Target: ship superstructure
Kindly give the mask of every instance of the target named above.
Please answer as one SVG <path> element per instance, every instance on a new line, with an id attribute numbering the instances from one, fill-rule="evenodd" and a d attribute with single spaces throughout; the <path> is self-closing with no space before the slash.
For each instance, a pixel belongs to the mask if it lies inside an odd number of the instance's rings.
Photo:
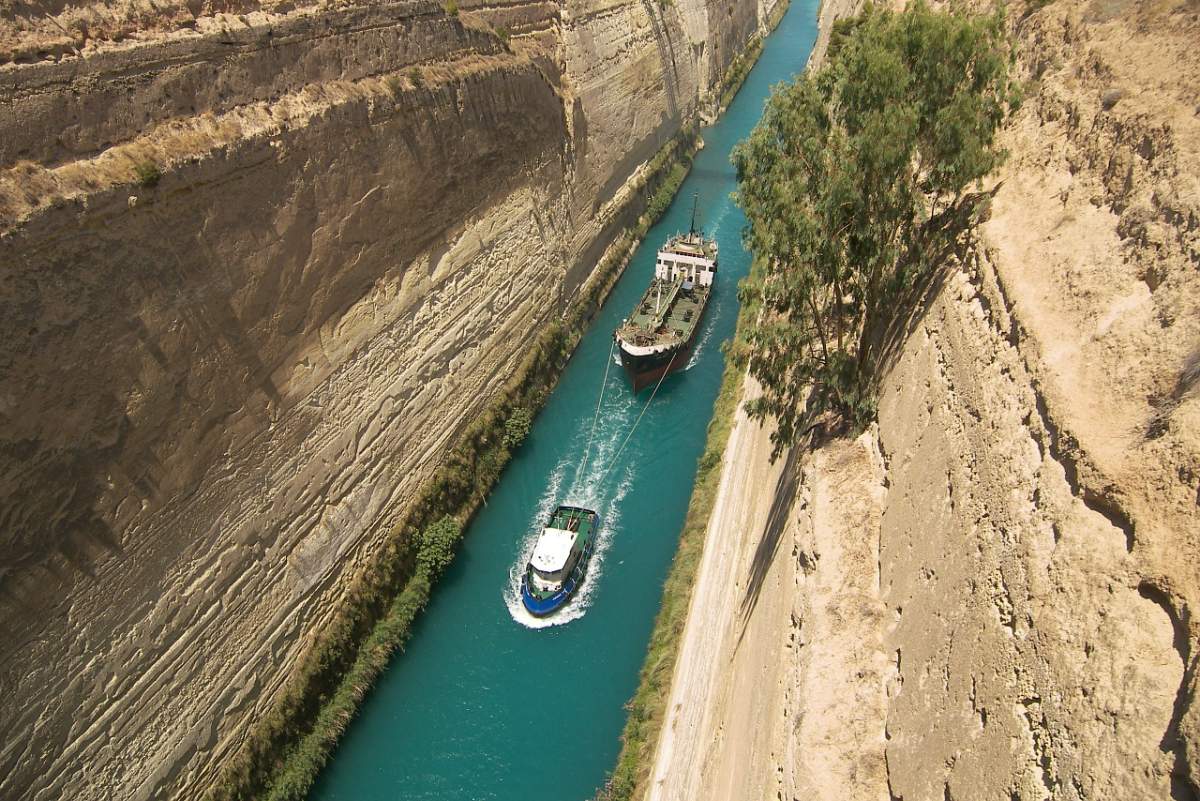
<path id="1" fill-rule="evenodd" d="M 654 278 L 633 312 L 614 333 L 622 363 L 633 384 L 635 392 L 673 372 L 686 366 L 705 310 L 715 285 L 718 259 L 718 243 L 695 230 L 695 210 L 694 206 L 691 231 L 671 237 L 657 253 Z"/>

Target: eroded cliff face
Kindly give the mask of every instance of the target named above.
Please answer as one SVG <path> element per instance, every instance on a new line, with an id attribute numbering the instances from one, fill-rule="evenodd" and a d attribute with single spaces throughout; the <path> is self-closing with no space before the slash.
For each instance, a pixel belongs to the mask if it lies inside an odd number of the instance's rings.
<path id="1" fill-rule="evenodd" d="M 1028 100 L 1004 138 L 1011 155 L 978 247 L 913 333 L 881 408 L 880 441 L 888 461 L 888 498 L 881 529 L 882 596 L 898 620 L 883 642 L 898 663 L 887 727 L 893 793 L 919 798 L 946 786 L 952 797 L 973 797 L 981 786 L 997 798 L 1011 785 L 1023 798 L 1191 798 L 1200 786 L 1195 699 L 1196 626 L 1192 610 L 1200 597 L 1200 399 L 1195 391 L 1200 344 L 1200 91 L 1200 9 L 1194 3 L 1060 2 L 1015 21 L 1020 57 L 1031 83 Z"/>
<path id="2" fill-rule="evenodd" d="M 734 432 L 677 675 L 650 798 L 727 798 L 729 786 L 752 787 L 751 797 L 847 799 L 1161 799 L 1199 796 L 1195 605 L 1200 599 L 1200 103 L 1200 10 L 1195 3 L 1056 2 L 1009 8 L 1027 98 L 1002 137 L 1010 156 L 979 237 L 932 287 L 883 381 L 877 427 L 854 440 L 838 439 L 769 466 L 767 432 L 740 418 Z"/>
<path id="3" fill-rule="evenodd" d="M 158 3 L 151 14 L 129 4 L 17 3 L 0 30 L 0 488 L 0 798 L 196 798 L 210 785 L 256 715 L 267 708 L 307 640 L 333 612 L 349 577 L 365 561 L 466 421 L 487 404 L 542 326 L 559 315 L 627 215 L 631 175 L 708 100 L 729 61 L 774 10 L 772 4 L 683 0 L 665 7 L 639 2 L 461 4 L 455 17 L 434 3 Z"/>

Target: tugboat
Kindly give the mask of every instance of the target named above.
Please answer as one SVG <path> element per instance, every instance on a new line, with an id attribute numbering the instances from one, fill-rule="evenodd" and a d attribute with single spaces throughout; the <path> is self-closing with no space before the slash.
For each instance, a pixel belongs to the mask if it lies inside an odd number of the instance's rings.
<path id="1" fill-rule="evenodd" d="M 619 347 L 621 363 L 632 382 L 635 393 L 665 376 L 686 366 L 705 310 L 714 287 L 718 257 L 717 241 L 705 237 L 695 227 L 697 195 L 694 200 L 689 233 L 672 236 L 657 254 L 655 276 L 634 311 L 613 334 Z"/>
<path id="2" fill-rule="evenodd" d="M 521 595 L 524 606 L 534 616 L 543 617 L 555 612 L 567 603 L 583 580 L 588 562 L 593 552 L 600 518 L 595 511 L 579 507 L 560 505 L 550 517 L 538 540 L 521 582 Z"/>

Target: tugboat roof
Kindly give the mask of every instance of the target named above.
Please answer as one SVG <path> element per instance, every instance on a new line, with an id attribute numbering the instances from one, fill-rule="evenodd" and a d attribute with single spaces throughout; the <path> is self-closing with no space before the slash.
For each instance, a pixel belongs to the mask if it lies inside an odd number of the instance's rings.
<path id="1" fill-rule="evenodd" d="M 576 539 L 576 533 L 563 529 L 547 527 L 543 531 L 536 545 L 531 561 L 534 568 L 543 572 L 555 572 L 564 568 Z"/>

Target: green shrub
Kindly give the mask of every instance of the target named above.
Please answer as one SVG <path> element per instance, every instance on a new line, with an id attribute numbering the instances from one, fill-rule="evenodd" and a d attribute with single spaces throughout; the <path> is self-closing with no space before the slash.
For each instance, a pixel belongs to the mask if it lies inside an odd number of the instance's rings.
<path id="1" fill-rule="evenodd" d="M 140 186 L 151 188 L 157 185 L 162 177 L 162 172 L 158 165 L 152 161 L 145 161 L 135 165 L 134 170 L 137 181 Z"/>
<path id="2" fill-rule="evenodd" d="M 424 86 L 424 74 L 420 67 L 412 67 L 409 72 L 409 77 L 411 81 L 416 88 L 420 88 Z"/>
<path id="3" fill-rule="evenodd" d="M 510 449 L 515 449 L 526 439 L 530 431 L 532 422 L 532 415 L 528 408 L 522 407 L 516 407 L 505 423 L 504 444 Z"/>
<path id="4" fill-rule="evenodd" d="M 826 52 L 826 61 L 834 61 L 839 55 L 844 45 L 861 25 L 874 11 L 872 0 L 867 0 L 860 12 L 856 15 L 835 20 L 832 26 Z"/>
<path id="5" fill-rule="evenodd" d="M 418 567 L 431 580 L 439 577 L 453 559 L 456 546 L 462 535 L 462 528 L 458 521 L 447 515 L 429 526 L 422 532 L 420 546 L 417 558 Z"/>
<path id="6" fill-rule="evenodd" d="M 444 6 L 444 10 L 450 17 L 458 17 L 459 9 L 456 0 L 447 0 Z"/>
<path id="7" fill-rule="evenodd" d="M 689 165 L 677 162 L 651 196 L 647 204 L 646 213 L 651 220 L 657 220 L 666 212 L 679 188 L 687 174 Z"/>

